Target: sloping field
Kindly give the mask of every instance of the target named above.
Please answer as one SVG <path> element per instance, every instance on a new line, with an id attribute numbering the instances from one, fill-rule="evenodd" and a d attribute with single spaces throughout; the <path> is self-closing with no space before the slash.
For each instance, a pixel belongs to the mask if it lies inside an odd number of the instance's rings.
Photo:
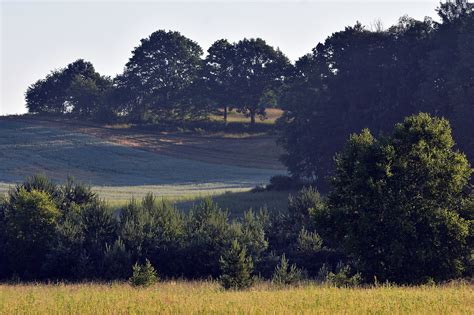
<path id="1" fill-rule="evenodd" d="M 285 172 L 277 160 L 278 153 L 273 138 L 268 136 L 239 139 L 230 139 L 223 136 L 219 137 L 157 133 L 141 133 L 129 130 L 119 130 L 92 125 L 85 125 L 26 118 L 0 118 L 0 190 L 5 191 L 9 185 L 20 182 L 27 176 L 37 173 L 42 173 L 58 181 L 63 181 L 69 176 L 90 184 L 107 198 L 114 199 L 127 199 L 133 195 L 139 197 L 151 190 L 159 196 L 170 196 L 245 190 L 256 185 L 264 183 L 273 175 Z"/>

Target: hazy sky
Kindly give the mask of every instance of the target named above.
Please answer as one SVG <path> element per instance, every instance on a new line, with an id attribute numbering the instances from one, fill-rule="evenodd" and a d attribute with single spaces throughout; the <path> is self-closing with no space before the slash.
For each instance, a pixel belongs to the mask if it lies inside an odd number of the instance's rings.
<path id="1" fill-rule="evenodd" d="M 331 34 L 359 21 L 366 26 L 378 19 L 387 27 L 395 23 L 401 15 L 407 14 L 418 19 L 428 16 L 435 17 L 439 0 L 399 1 L 394 0 L 368 1 L 335 1 L 299 0 L 276 1 L 265 0 L 243 1 L 135 1 L 10 1 L 0 0 L 1 21 L 0 64 L 1 83 L 0 88 L 0 115 L 26 112 L 24 94 L 28 85 L 43 77 L 53 69 L 62 67 L 79 58 L 91 61 L 99 73 L 112 76 L 121 72 L 133 49 L 141 39 L 160 29 L 175 30 L 196 41 L 206 50 L 217 39 L 226 38 L 233 42 L 246 37 L 261 37 L 271 45 L 278 47 L 293 61 L 305 54 Z"/>

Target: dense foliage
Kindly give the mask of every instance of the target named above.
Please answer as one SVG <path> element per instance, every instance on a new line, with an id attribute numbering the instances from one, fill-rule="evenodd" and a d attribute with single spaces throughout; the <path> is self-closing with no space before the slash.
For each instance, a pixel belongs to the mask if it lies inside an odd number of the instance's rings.
<path id="1" fill-rule="evenodd" d="M 163 117 L 183 117 L 191 111 L 187 103 L 188 92 L 198 79 L 198 75 L 201 65 L 201 56 L 203 52 L 200 46 L 196 43 L 177 32 L 166 32 L 161 30 L 153 33 L 147 38 L 141 40 L 140 45 L 133 50 L 132 56 L 125 67 L 124 73 L 116 78 L 115 82 L 119 90 L 124 90 L 123 97 L 118 100 L 123 110 L 130 111 L 133 119 L 141 121 L 145 119 L 144 115 L 149 111 Z"/>
<path id="2" fill-rule="evenodd" d="M 224 251 L 223 255 L 220 259 L 221 275 L 219 280 L 224 288 L 229 289 L 244 289 L 250 287 L 253 283 L 253 264 L 252 257 L 247 256 L 247 251 L 245 246 L 241 247 L 236 239 L 231 244 L 230 248 Z"/>
<path id="3" fill-rule="evenodd" d="M 251 284 L 253 276 L 265 272 L 270 276 L 280 258 L 269 251 L 269 230 L 272 225 L 267 212 L 262 210 L 259 214 L 249 211 L 238 221 L 229 219 L 229 215 L 209 199 L 194 207 L 186 214 L 163 202 L 158 202 L 152 195 L 148 195 L 140 202 L 132 200 L 124 207 L 114 210 L 105 204 L 87 187 L 70 180 L 64 185 L 56 185 L 43 176 L 35 176 L 10 191 L 0 206 L 0 278 L 18 277 L 22 279 L 67 279 L 71 280 L 92 279 L 129 279 L 132 275 L 132 265 L 137 264 L 135 278 L 139 279 L 147 259 L 162 277 L 184 277 L 193 279 L 210 277 L 219 278 L 231 288 L 245 287 Z M 282 236 L 274 235 L 273 239 L 277 240 Z M 281 222 L 279 227 L 287 223 Z"/>
<path id="4" fill-rule="evenodd" d="M 88 116 L 94 115 L 101 119 L 109 101 L 107 98 L 112 85 L 111 79 L 101 75 L 96 72 L 92 64 L 81 59 L 79 59 L 62 69 L 54 70 L 43 79 L 40 79 L 29 87 L 25 94 L 27 107 L 29 112 L 38 113 L 53 113 L 58 114 L 71 113 Z"/>
<path id="5" fill-rule="evenodd" d="M 9 278 L 15 276 L 24 279 L 125 279 L 130 278 L 138 283 L 152 281 L 155 267 L 162 277 L 218 278 L 226 289 L 242 289 L 251 285 L 255 274 L 279 284 L 295 284 L 305 276 L 341 286 L 357 285 L 362 279 L 408 283 L 445 280 L 473 275 L 474 223 L 474 196 L 469 185 L 472 169 L 465 155 L 455 150 L 448 121 L 425 114 L 407 117 L 389 136 L 374 138 L 366 128 L 362 133 L 352 135 L 341 153 L 336 156 L 336 170 L 331 180 L 332 189 L 327 197 L 323 197 L 312 187 L 303 188 L 296 196 L 289 196 L 288 211 L 271 216 L 263 209 L 257 214 L 250 210 L 239 220 L 229 220 L 229 214 L 208 198 L 185 214 L 164 202 L 158 202 L 149 194 L 140 202 L 133 200 L 120 209 L 112 210 L 88 188 L 70 180 L 63 186 L 55 185 L 45 177 L 35 176 L 10 191 L 0 205 L 0 277 Z"/>
<path id="6" fill-rule="evenodd" d="M 433 118 L 426 114 L 405 118 L 403 123 L 397 124 L 391 135 L 375 139 L 366 128 L 362 133 L 352 135 L 343 150 L 336 158 L 335 173 L 331 180 L 333 189 L 329 192 L 327 208 L 315 212 L 317 230 L 335 247 L 339 247 L 354 260 L 358 268 L 365 277 L 406 283 L 426 281 L 429 277 L 435 280 L 444 280 L 463 276 L 472 262 L 473 247 L 472 238 L 472 209 L 466 208 L 472 197 L 468 183 L 471 176 L 472 170 L 465 156 L 453 149 L 454 143 L 448 121 L 443 119 Z"/>
<path id="7" fill-rule="evenodd" d="M 289 82 L 281 104 L 286 111 L 281 123 L 282 135 L 280 142 L 286 151 L 282 159 L 293 176 L 317 181 L 320 188 L 332 170 L 332 157 L 343 144 L 347 135 L 367 127 L 376 134 L 389 132 L 392 125 L 404 117 L 421 111 L 449 118 L 460 147 L 472 157 L 474 150 L 474 128 L 470 127 L 473 120 L 474 80 L 474 14 L 464 1 L 444 3 L 438 10 L 443 22 L 438 23 L 428 18 L 423 21 L 418 21 L 408 17 L 402 17 L 397 24 L 387 29 L 370 30 L 359 24 L 333 34 L 313 49 L 312 53 L 302 57 L 295 63 L 295 73 Z"/>

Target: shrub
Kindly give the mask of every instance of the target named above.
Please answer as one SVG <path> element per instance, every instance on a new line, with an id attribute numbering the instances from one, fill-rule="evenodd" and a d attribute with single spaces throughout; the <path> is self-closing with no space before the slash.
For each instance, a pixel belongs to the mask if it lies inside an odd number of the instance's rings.
<path id="1" fill-rule="evenodd" d="M 336 272 L 331 272 L 328 267 L 324 264 L 321 268 L 318 275 L 320 279 L 327 284 L 332 285 L 338 287 L 352 287 L 360 285 L 362 278 L 359 272 L 351 275 L 351 270 L 350 266 L 339 263 L 336 268 Z"/>
<path id="2" fill-rule="evenodd" d="M 279 263 L 276 267 L 272 279 L 272 283 L 279 285 L 293 285 L 299 283 L 303 278 L 303 271 L 297 268 L 296 264 L 289 265 L 289 261 L 286 258 L 285 254 L 283 254 Z"/>
<path id="3" fill-rule="evenodd" d="M 252 257 L 247 256 L 246 247 L 241 247 L 237 240 L 234 240 L 229 248 L 220 259 L 220 263 L 221 271 L 220 282 L 225 289 L 234 289 L 236 290 L 248 288 L 253 284 L 254 280 L 252 276 L 253 270 L 253 266 Z"/>
<path id="4" fill-rule="evenodd" d="M 131 285 L 136 287 L 140 286 L 145 287 L 150 286 L 154 284 L 159 280 L 158 275 L 154 268 L 148 259 L 146 259 L 145 265 L 141 265 L 137 263 L 133 266 L 133 273 L 130 279 Z"/>
<path id="5" fill-rule="evenodd" d="M 278 191 L 283 190 L 289 190 L 297 188 L 301 186 L 301 182 L 298 180 L 289 176 L 281 175 L 275 175 L 270 178 L 270 182 L 268 186 L 267 187 L 268 190 L 274 190 Z"/>

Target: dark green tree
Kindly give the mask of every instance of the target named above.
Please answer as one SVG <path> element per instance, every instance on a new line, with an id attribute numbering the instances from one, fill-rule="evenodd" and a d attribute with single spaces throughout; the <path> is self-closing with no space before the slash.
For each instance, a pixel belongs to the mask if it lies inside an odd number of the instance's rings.
<path id="1" fill-rule="evenodd" d="M 6 251 L 9 268 L 12 271 L 25 278 L 33 278 L 41 275 L 41 268 L 50 249 L 54 240 L 56 224 L 61 214 L 55 203 L 50 196 L 45 192 L 33 189 L 28 191 L 22 187 L 16 190 L 12 190 L 9 194 L 7 203 L 3 211 L 3 223 L 5 227 L 6 241 Z"/>
<path id="2" fill-rule="evenodd" d="M 265 117 L 265 108 L 268 104 L 264 102 L 266 94 L 271 90 L 275 91 L 279 91 L 285 79 L 290 73 L 291 69 L 291 65 L 287 57 L 281 51 L 270 46 L 262 39 L 259 38 L 255 39 L 244 39 L 235 44 L 235 62 L 232 68 L 232 86 L 233 90 L 237 91 L 235 102 L 239 110 L 249 116 L 252 124 L 255 124 L 256 116 Z"/>
<path id="3" fill-rule="evenodd" d="M 8 265 L 6 245 L 7 245 L 7 237 L 5 223 L 5 218 L 4 213 L 5 211 L 6 201 L 3 196 L 0 196 L 0 279 L 4 278 L 9 274 Z"/>
<path id="4" fill-rule="evenodd" d="M 222 39 L 213 43 L 213 44 L 208 50 L 208 54 L 204 62 L 204 76 L 209 95 L 212 102 L 216 104 L 217 108 L 224 108 L 223 118 L 224 116 L 224 122 L 227 123 L 228 111 L 235 107 L 235 103 L 239 93 L 235 88 L 233 83 L 236 64 L 236 53 L 235 44 L 229 43 L 226 39 Z"/>
<path id="5" fill-rule="evenodd" d="M 220 275 L 219 259 L 223 254 L 226 249 L 230 247 L 233 240 L 238 239 L 241 234 L 241 226 L 235 223 L 229 222 L 229 216 L 227 212 L 220 209 L 218 205 L 209 198 L 204 200 L 198 205 L 192 208 L 186 220 L 186 241 L 184 251 L 186 254 L 186 259 L 189 263 L 186 269 L 186 275 L 190 277 L 199 277 L 203 278 L 209 276 L 216 277 Z"/>
<path id="6" fill-rule="evenodd" d="M 237 290 L 249 288 L 254 282 L 252 274 L 253 272 L 253 265 L 252 258 L 247 255 L 246 248 L 241 246 L 237 240 L 233 240 L 230 247 L 224 252 L 219 261 L 220 263 L 221 275 L 219 279 L 222 285 L 225 289 L 232 289 Z"/>
<path id="7" fill-rule="evenodd" d="M 303 280 L 303 274 L 302 270 L 298 269 L 295 264 L 290 265 L 288 260 L 285 254 L 283 254 L 278 264 L 275 268 L 272 278 L 272 282 L 278 285 L 292 285 L 296 284 L 302 280 Z"/>
<path id="8" fill-rule="evenodd" d="M 181 258 L 181 250 L 184 245 L 185 231 L 184 216 L 173 207 L 164 202 L 157 202 L 152 194 L 149 194 L 139 203 L 133 200 L 125 207 L 120 210 L 119 227 L 118 232 L 126 247 L 130 252 L 132 261 L 142 261 L 147 258 L 162 272 L 171 276 L 181 276 L 184 272 L 185 258 Z"/>
<path id="9" fill-rule="evenodd" d="M 112 82 L 110 78 L 101 76 L 97 73 L 93 73 L 93 75 L 88 77 L 83 75 L 76 75 L 72 80 L 71 84 L 66 92 L 70 98 L 69 102 L 72 107 L 71 112 L 74 113 L 86 116 L 92 116 L 97 117 L 97 115 L 105 110 L 107 106 L 106 101 L 107 94 L 112 85 Z"/>
<path id="10" fill-rule="evenodd" d="M 104 274 L 100 276 L 110 280 L 121 279 L 127 279 L 130 275 L 130 270 L 132 265 L 131 260 L 131 256 L 124 244 L 122 240 L 119 238 L 111 245 L 106 244 L 104 259 Z"/>
<path id="11" fill-rule="evenodd" d="M 133 273 L 130 279 L 131 286 L 141 287 L 139 286 L 146 287 L 150 286 L 154 284 L 159 280 L 159 276 L 149 260 L 146 258 L 145 264 L 141 265 L 137 263 L 133 266 Z"/>
<path id="12" fill-rule="evenodd" d="M 461 276 L 466 270 L 466 262 L 473 252 L 468 243 L 471 218 L 464 214 L 463 206 L 472 170 L 464 154 L 454 150 L 454 143 L 448 121 L 425 114 L 419 114 L 405 119 L 403 123 L 397 124 L 392 134 L 377 140 L 366 129 L 360 134 L 351 136 L 342 152 L 336 156 L 336 171 L 331 181 L 333 187 L 329 195 L 329 206 L 315 213 L 317 228 L 333 246 L 341 246 L 346 253 L 355 260 L 359 269 L 367 279 L 371 280 L 375 275 L 377 279 L 405 283 L 421 282 L 429 278 L 443 280 Z"/>
<path id="13" fill-rule="evenodd" d="M 78 59 L 64 68 L 56 70 L 47 75 L 45 79 L 41 79 L 29 87 L 25 94 L 26 104 L 29 112 L 34 113 L 44 112 L 49 113 L 57 113 L 61 114 L 70 113 L 89 115 L 96 112 L 100 106 L 105 106 L 102 101 L 103 95 L 110 87 L 111 83 L 109 78 L 102 76 L 96 72 L 92 64 L 82 59 Z"/>
<path id="14" fill-rule="evenodd" d="M 183 93 L 197 80 L 202 63 L 200 58 L 203 52 L 198 44 L 177 32 L 160 30 L 153 33 L 148 37 L 141 40 L 140 45 L 133 50 L 132 55 L 125 67 L 124 73 L 116 79 L 116 84 L 128 93 L 126 100 L 130 107 L 130 113 L 136 120 L 143 120 L 148 111 L 155 113 L 161 118 L 185 118 L 188 113 L 188 106 L 181 106 L 187 104 L 187 100 L 183 100 Z"/>

